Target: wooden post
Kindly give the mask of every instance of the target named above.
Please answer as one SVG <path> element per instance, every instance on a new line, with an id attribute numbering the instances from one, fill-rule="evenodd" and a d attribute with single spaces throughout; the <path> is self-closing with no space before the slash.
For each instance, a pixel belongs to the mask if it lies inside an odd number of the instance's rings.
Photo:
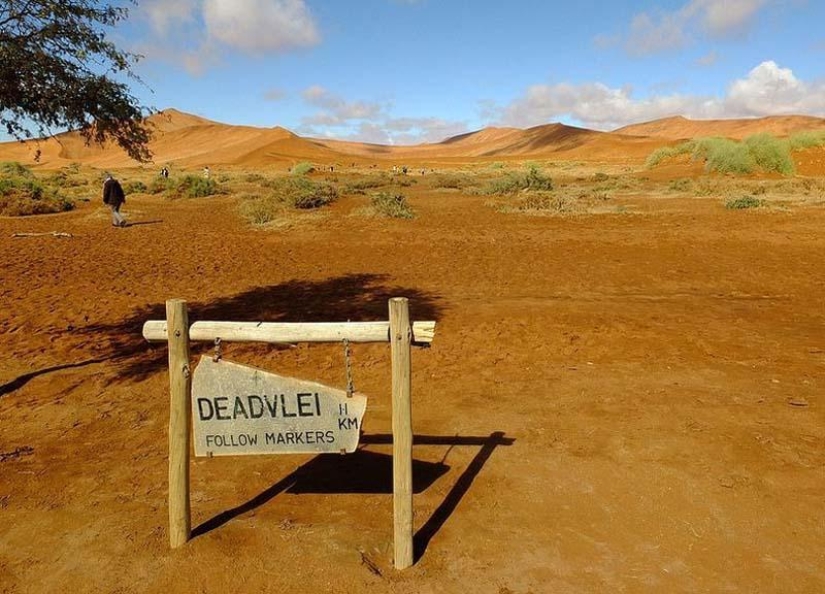
<path id="1" fill-rule="evenodd" d="M 411 379 L 411 332 L 407 298 L 394 298 L 389 301 L 391 354 L 392 360 L 392 420 L 393 442 L 393 493 L 394 515 L 394 564 L 396 569 L 405 569 L 413 564 L 412 463 Z"/>
<path id="2" fill-rule="evenodd" d="M 191 380 L 188 314 L 185 301 L 176 299 L 165 302 L 168 328 L 168 350 L 170 385 L 169 458 L 169 534 L 171 547 L 176 548 L 186 543 L 191 535 L 190 495 L 189 480 L 189 431 L 191 400 Z"/>

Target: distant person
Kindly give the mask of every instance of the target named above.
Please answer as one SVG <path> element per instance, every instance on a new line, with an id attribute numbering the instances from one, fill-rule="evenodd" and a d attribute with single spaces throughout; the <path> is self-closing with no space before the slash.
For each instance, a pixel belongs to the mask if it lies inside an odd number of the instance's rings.
<path id="1" fill-rule="evenodd" d="M 210 177 L 210 168 L 207 166 L 205 166 L 203 170 L 203 174 L 205 179 L 209 179 Z"/>
<path id="2" fill-rule="evenodd" d="M 127 225 L 125 218 L 120 213 L 121 206 L 126 200 L 124 191 L 120 183 L 107 172 L 103 187 L 103 200 L 104 204 L 108 205 L 111 211 L 112 217 L 112 225 L 116 227 L 126 227 Z"/>
<path id="3" fill-rule="evenodd" d="M 165 165 L 161 170 L 161 175 L 164 179 L 168 179 L 169 173 L 169 171 L 167 167 Z"/>

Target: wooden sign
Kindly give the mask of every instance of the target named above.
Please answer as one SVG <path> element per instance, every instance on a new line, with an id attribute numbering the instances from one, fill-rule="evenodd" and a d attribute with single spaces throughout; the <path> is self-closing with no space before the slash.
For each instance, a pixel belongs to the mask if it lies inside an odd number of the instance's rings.
<path id="1" fill-rule="evenodd" d="M 303 380 L 285 377 L 256 368 L 203 356 L 192 377 L 192 412 L 195 456 L 212 456 L 293 453 L 353 452 L 357 448 L 367 397 L 358 394 L 348 397 L 345 391 Z"/>

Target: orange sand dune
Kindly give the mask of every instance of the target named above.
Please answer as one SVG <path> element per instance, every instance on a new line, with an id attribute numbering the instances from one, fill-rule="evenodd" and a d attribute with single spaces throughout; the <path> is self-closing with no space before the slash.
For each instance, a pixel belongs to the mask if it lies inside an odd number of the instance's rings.
<path id="1" fill-rule="evenodd" d="M 709 120 L 693 120 L 678 116 L 655 120 L 650 122 L 632 125 L 617 129 L 612 133 L 633 136 L 644 136 L 671 139 L 681 139 L 716 136 L 740 139 L 756 133 L 768 133 L 778 136 L 788 136 L 799 132 L 825 129 L 825 119 L 809 116 L 777 116 L 749 119 Z"/>
<path id="2" fill-rule="evenodd" d="M 806 130 L 825 130 L 825 119 L 805 116 L 787 116 L 742 120 L 713 120 L 699 121 L 675 117 L 629 126 L 608 133 L 555 123 L 524 129 L 491 127 L 449 138 L 441 142 L 409 146 L 392 146 L 335 140 L 303 138 L 281 127 L 262 128 L 224 124 L 173 109 L 167 109 L 149 118 L 156 133 L 150 145 L 156 164 L 173 165 L 181 168 L 221 165 L 243 167 L 286 167 L 300 161 L 323 163 L 368 163 L 386 161 L 414 165 L 483 160 L 531 159 L 640 163 L 655 149 L 674 140 L 702 136 L 723 136 L 739 138 L 759 132 L 768 132 L 782 136 Z M 0 143 L 0 160 L 34 163 L 37 148 L 40 152 L 40 167 L 57 168 L 76 162 L 99 168 L 125 168 L 137 165 L 117 146 L 88 146 L 77 132 L 69 132 L 38 143 Z"/>

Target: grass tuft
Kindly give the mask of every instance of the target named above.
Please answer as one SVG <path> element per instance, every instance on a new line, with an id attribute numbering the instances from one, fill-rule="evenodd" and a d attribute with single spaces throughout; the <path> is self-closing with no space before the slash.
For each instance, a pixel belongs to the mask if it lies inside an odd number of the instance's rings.
<path id="1" fill-rule="evenodd" d="M 752 196 L 743 196 L 738 198 L 729 200 L 725 204 L 725 208 L 731 210 L 737 210 L 757 208 L 763 205 L 763 201 Z"/>
<path id="2" fill-rule="evenodd" d="M 415 216 L 413 210 L 408 203 L 405 196 L 401 194 L 382 192 L 375 195 L 371 198 L 371 206 L 376 213 L 382 216 L 393 218 L 411 219 Z"/>

